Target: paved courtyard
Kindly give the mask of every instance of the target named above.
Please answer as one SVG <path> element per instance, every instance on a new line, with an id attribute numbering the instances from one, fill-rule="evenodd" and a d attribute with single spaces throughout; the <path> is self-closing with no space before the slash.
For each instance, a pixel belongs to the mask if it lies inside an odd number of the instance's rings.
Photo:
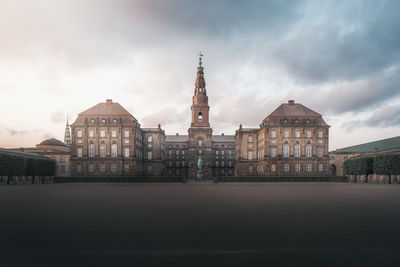
<path id="1" fill-rule="evenodd" d="M 62 184 L 38 185 L 0 186 L 0 266 L 247 266 L 251 265 L 278 266 L 400 266 L 400 185 L 380 185 L 333 183 L 231 183 L 209 184 L 99 184 Z"/>

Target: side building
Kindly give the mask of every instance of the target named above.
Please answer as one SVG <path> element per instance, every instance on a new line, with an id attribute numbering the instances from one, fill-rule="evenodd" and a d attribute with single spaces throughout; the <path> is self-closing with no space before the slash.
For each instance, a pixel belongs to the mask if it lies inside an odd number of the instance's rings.
<path id="1" fill-rule="evenodd" d="M 329 175 L 329 159 L 328 155 L 329 133 L 329 125 L 327 125 L 320 114 L 290 99 L 287 104 L 282 104 L 274 111 L 264 119 L 259 128 L 243 128 L 241 125 L 235 134 L 236 150 L 236 163 L 235 176 L 325 176 Z"/>
<path id="2" fill-rule="evenodd" d="M 344 161 L 350 158 L 361 156 L 374 156 L 384 154 L 400 154 L 400 136 L 390 138 L 384 139 L 362 144 L 352 146 L 338 149 L 334 151 L 329 152 L 330 162 L 331 174 L 337 176 L 344 176 L 344 169 L 343 167 Z"/>

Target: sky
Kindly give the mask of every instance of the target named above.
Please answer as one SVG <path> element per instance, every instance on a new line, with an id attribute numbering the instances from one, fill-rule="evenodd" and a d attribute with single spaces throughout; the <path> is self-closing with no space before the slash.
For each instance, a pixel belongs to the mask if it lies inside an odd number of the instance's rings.
<path id="1" fill-rule="evenodd" d="M 190 107 L 194 86 L 199 50 L 204 54 L 203 63 L 210 108 L 210 122 L 215 134 L 234 134 L 240 123 L 245 127 L 258 127 L 262 120 L 282 103 L 292 99 L 320 113 L 330 126 L 330 150 L 400 135 L 400 127 L 400 1 L 323 1 L 270 1 L 206 0 L 202 1 L 182 0 L 20 0 L 0 0 L 0 147 L 31 147 L 50 137 L 63 140 L 66 118 L 71 124 L 79 113 L 107 99 L 120 103 L 139 121 L 142 127 L 156 127 L 159 122 L 167 134 L 186 134 L 190 123 Z"/>

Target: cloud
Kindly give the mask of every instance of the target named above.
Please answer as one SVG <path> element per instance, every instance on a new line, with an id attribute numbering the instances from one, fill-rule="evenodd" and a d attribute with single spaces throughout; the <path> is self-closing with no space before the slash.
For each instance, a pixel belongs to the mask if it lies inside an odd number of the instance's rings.
<path id="1" fill-rule="evenodd" d="M 66 121 L 66 117 L 65 113 L 59 110 L 58 111 L 51 113 L 50 117 L 51 121 L 52 122 L 56 124 L 58 124 Z"/>
<path id="2" fill-rule="evenodd" d="M 400 126 L 400 105 L 399 104 L 395 105 L 386 105 L 382 107 L 377 109 L 369 116 L 364 119 L 354 120 L 349 121 L 344 123 L 342 127 L 344 128 L 346 132 L 350 132 L 355 129 L 362 127 L 377 128 L 385 128 L 397 126 Z"/>
<path id="3" fill-rule="evenodd" d="M 4 131 L 8 133 L 8 134 L 12 136 L 25 135 L 29 134 L 29 131 L 25 130 L 18 130 L 6 127 L 0 124 L 0 132 Z"/>

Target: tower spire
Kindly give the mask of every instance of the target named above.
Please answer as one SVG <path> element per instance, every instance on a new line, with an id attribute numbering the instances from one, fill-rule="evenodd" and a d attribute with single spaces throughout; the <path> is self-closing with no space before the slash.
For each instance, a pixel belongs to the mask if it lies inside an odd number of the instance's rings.
<path id="1" fill-rule="evenodd" d="M 192 112 L 192 120 L 191 127 L 210 127 L 209 120 L 209 112 L 208 99 L 205 88 L 206 86 L 202 64 L 202 60 L 203 54 L 199 51 L 199 61 L 197 69 L 197 74 L 195 84 L 194 94 L 192 98 L 192 103 L 193 103 L 191 108 Z"/>
<path id="2" fill-rule="evenodd" d="M 205 89 L 205 85 L 204 74 L 202 64 L 202 57 L 204 56 L 200 51 L 199 53 L 199 65 L 197 68 L 197 75 L 195 85 L 195 89 L 197 93 L 200 92 L 204 92 L 204 94 L 206 93 Z M 200 89 L 202 90 L 199 90 Z"/>
<path id="3" fill-rule="evenodd" d="M 67 114 L 67 119 L 65 128 L 64 141 L 65 145 L 70 146 L 71 144 L 71 139 L 70 128 L 68 120 L 68 116 Z"/>

